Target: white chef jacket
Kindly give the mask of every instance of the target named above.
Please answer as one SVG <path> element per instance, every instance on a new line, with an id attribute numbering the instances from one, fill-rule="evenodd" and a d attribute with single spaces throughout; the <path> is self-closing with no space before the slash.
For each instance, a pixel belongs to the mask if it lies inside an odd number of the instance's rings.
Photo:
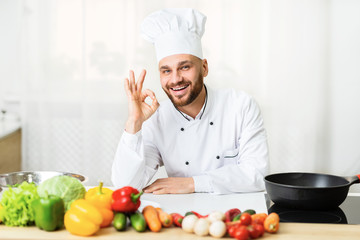
<path id="1" fill-rule="evenodd" d="M 148 120 L 144 122 L 141 131 L 135 134 L 130 134 L 124 131 L 120 140 L 112 167 L 112 182 L 117 187 L 130 185 L 140 190 L 147 185 L 156 172 L 159 166 L 164 166 L 169 177 L 193 177 L 196 192 L 205 192 L 223 194 L 237 192 L 244 192 L 259 191 L 264 189 L 264 178 L 268 170 L 268 152 L 267 139 L 259 107 L 252 97 L 242 91 L 228 90 L 221 90 L 213 91 L 207 87 L 207 98 L 201 111 L 194 120 L 177 110 L 169 99 L 162 102 L 157 110 Z"/>

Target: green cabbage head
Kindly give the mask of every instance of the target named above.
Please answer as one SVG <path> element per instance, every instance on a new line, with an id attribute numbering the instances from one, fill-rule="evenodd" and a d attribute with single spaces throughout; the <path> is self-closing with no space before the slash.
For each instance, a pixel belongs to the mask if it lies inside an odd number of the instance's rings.
<path id="1" fill-rule="evenodd" d="M 48 194 L 55 195 L 63 199 L 65 206 L 65 210 L 69 209 L 71 204 L 74 200 L 84 198 L 86 190 L 85 188 L 79 180 L 73 177 L 67 176 L 56 176 L 51 178 L 44 181 L 38 186 L 37 191 L 40 197 L 46 197 L 45 190 Z"/>

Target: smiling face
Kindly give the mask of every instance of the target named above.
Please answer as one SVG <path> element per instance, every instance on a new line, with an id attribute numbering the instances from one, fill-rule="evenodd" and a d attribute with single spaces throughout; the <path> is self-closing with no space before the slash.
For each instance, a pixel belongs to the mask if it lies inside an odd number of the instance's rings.
<path id="1" fill-rule="evenodd" d="M 202 60 L 192 55 L 186 54 L 179 54 L 166 57 L 160 60 L 159 65 L 160 76 L 161 86 L 172 102 L 176 107 L 183 107 L 189 105 L 197 100 L 204 86 L 203 78 L 206 77 L 208 72 L 206 59 Z"/>

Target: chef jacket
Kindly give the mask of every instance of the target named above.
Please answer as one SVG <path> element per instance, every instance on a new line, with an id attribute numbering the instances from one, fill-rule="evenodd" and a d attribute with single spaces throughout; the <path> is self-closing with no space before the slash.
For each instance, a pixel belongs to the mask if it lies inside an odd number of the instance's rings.
<path id="1" fill-rule="evenodd" d="M 192 177 L 194 181 L 195 192 L 205 192 L 223 194 L 237 192 L 244 192 L 259 191 L 264 189 L 264 178 L 268 170 L 268 152 L 267 139 L 259 107 L 253 98 L 244 92 L 229 89 L 213 91 L 207 87 L 206 100 L 200 113 L 193 119 L 178 110 L 169 99 L 162 102 L 157 110 L 148 120 L 144 122 L 140 131 L 135 134 L 130 134 L 124 131 L 119 142 L 112 168 L 112 182 L 116 187 L 131 186 L 140 189 L 144 188 L 152 178 L 160 166 L 164 166 L 169 177 Z"/>

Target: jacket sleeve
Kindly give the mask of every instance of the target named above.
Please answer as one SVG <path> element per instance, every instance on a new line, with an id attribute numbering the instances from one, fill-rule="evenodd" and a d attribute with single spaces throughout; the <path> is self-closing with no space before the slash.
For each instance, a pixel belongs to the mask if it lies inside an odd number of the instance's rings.
<path id="1" fill-rule="evenodd" d="M 250 98 L 248 103 L 241 113 L 243 121 L 241 125 L 241 134 L 238 140 L 239 148 L 239 152 L 235 163 L 230 165 L 226 165 L 217 169 L 206 172 L 202 175 L 193 177 L 195 185 L 195 192 L 211 192 L 217 194 L 224 194 L 236 192 L 246 192 L 261 191 L 265 189 L 264 178 L 268 171 L 268 148 L 266 132 L 263 126 L 263 120 L 258 106 L 254 100 Z"/>
<path id="2" fill-rule="evenodd" d="M 160 155 L 156 147 L 149 142 L 144 141 L 142 131 L 142 130 L 135 134 L 130 134 L 124 131 L 119 142 L 116 152 L 112 167 L 112 174 L 111 178 L 115 187 L 131 186 L 141 191 L 153 177 L 161 163 Z"/>

